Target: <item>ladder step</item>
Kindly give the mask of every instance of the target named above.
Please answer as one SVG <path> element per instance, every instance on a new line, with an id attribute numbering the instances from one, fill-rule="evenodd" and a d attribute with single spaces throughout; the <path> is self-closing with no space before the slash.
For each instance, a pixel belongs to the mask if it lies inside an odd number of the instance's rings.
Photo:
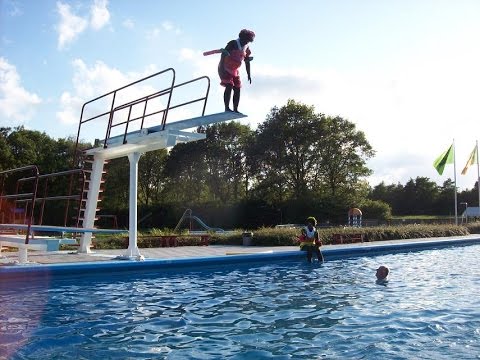
<path id="1" fill-rule="evenodd" d="M 87 184 L 89 184 L 91 181 L 91 179 L 86 179 L 85 182 Z M 106 182 L 106 180 L 105 179 L 101 179 L 100 183 L 102 184 Z"/>
<path id="2" fill-rule="evenodd" d="M 82 222 L 86 219 L 83 217 L 78 217 L 80 218 L 74 217 L 71 218 L 78 221 L 82 221 Z M 96 222 L 99 218 L 97 217 L 95 217 L 94 219 Z"/>
<path id="3" fill-rule="evenodd" d="M 83 212 L 87 209 L 83 208 L 79 208 L 81 209 L 78 211 Z M 96 212 L 100 211 L 101 209 L 100 208 L 96 208 L 95 211 Z"/>

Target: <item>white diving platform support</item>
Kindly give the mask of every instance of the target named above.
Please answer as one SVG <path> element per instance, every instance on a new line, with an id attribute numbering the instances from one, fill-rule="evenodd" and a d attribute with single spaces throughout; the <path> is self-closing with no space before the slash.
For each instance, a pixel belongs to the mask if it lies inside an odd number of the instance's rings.
<path id="1" fill-rule="evenodd" d="M 143 153 L 160 149 L 172 147 L 177 144 L 205 139 L 207 134 L 189 132 L 184 130 L 247 117 L 247 115 L 235 112 L 224 112 L 220 113 L 197 117 L 167 124 L 162 131 L 162 126 L 156 126 L 128 133 L 126 137 L 126 144 L 123 143 L 124 135 L 109 138 L 106 142 L 107 147 L 98 147 L 87 150 L 85 154 L 94 156 L 94 162 L 92 168 L 92 182 L 87 197 L 87 202 L 85 212 L 85 226 L 93 227 L 102 173 L 105 160 L 128 156 L 130 167 L 129 194 L 129 244 L 126 254 L 121 258 L 136 260 L 144 259 L 137 246 L 137 217 L 138 161 Z M 86 233 L 81 237 L 79 252 L 90 252 L 91 242 L 91 233 Z"/>

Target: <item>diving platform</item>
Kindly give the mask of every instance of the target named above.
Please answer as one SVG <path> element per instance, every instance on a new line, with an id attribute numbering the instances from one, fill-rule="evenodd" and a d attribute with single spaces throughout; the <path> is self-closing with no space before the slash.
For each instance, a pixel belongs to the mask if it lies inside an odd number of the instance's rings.
<path id="1" fill-rule="evenodd" d="M 138 221 L 137 223 L 138 171 L 138 163 L 141 155 L 147 152 L 172 147 L 179 143 L 183 143 L 205 139 L 207 134 L 191 132 L 185 130 L 248 117 L 247 115 L 236 112 L 224 112 L 208 115 L 204 115 L 171 123 L 145 128 L 122 135 L 104 139 L 103 146 L 98 146 L 85 151 L 86 155 L 93 157 L 91 180 L 91 193 L 87 197 L 85 216 L 85 225 L 92 228 L 94 224 L 94 211 L 89 209 L 94 209 L 97 203 L 104 164 L 106 160 L 127 156 L 130 164 L 129 185 L 129 245 L 125 259 L 142 259 L 137 244 Z M 81 239 L 80 252 L 90 252 L 91 233 L 84 233 Z"/>
<path id="2" fill-rule="evenodd" d="M 165 124 L 165 126 L 159 125 L 130 132 L 124 135 L 115 136 L 101 141 L 105 145 L 86 150 L 86 155 L 91 155 L 98 156 L 105 160 L 117 158 L 125 156 L 133 152 L 143 153 L 160 149 L 172 147 L 179 143 L 201 140 L 206 138 L 206 135 L 202 133 L 196 133 L 185 130 L 237 119 L 246 118 L 247 115 L 236 112 L 223 112 L 188 119 Z"/>

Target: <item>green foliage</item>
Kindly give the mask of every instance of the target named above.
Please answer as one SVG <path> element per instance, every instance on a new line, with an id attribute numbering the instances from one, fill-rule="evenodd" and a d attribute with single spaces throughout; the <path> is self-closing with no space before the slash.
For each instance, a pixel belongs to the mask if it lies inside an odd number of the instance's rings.
<path id="1" fill-rule="evenodd" d="M 386 203 L 382 201 L 378 200 L 363 199 L 360 203 L 360 207 L 365 214 L 368 214 L 369 219 L 387 220 L 392 217 L 391 207 Z"/>
<path id="2" fill-rule="evenodd" d="M 166 185 L 166 181 L 164 173 L 165 164 L 168 158 L 168 153 L 166 149 L 160 149 L 143 154 L 140 159 L 139 164 L 138 184 L 139 190 L 139 202 L 142 204 L 148 205 L 152 203 L 157 203 L 161 202 L 162 194 L 165 190 Z"/>
<path id="3" fill-rule="evenodd" d="M 318 229 L 320 239 L 325 245 L 332 244 L 334 234 L 352 235 L 357 234 L 362 234 L 365 241 L 399 240 L 438 237 L 460 236 L 467 235 L 471 233 L 469 228 L 465 226 L 449 225 L 408 225 L 406 226 L 393 226 L 371 227 L 356 228 L 352 227 L 340 227 L 322 228 Z M 252 245 L 259 246 L 293 246 L 298 245 L 297 237 L 300 233 L 300 229 L 263 228 L 253 231 Z M 211 242 L 217 244 L 241 244 L 241 232 L 227 235 L 214 234 Z M 480 232 L 480 224 L 475 225 L 471 224 L 472 230 Z"/>
<path id="4" fill-rule="evenodd" d="M 410 179 L 404 186 L 400 184 L 394 185 L 386 185 L 382 182 L 373 188 L 367 198 L 374 200 L 380 200 L 390 205 L 393 214 L 398 215 L 410 215 L 422 216 L 434 214 L 439 215 L 452 215 L 456 212 L 454 208 L 455 190 L 454 182 L 449 179 L 444 182 L 442 186 L 439 186 L 434 182 L 424 177 L 418 177 L 415 179 Z M 475 189 L 464 191 L 458 194 L 458 199 L 457 203 L 466 202 L 469 204 L 474 204 L 478 203 L 478 190 L 475 185 Z M 464 208 L 459 207 L 458 212 L 464 211 Z"/>
<path id="5" fill-rule="evenodd" d="M 340 117 L 331 117 L 315 113 L 313 106 L 309 106 L 289 100 L 286 106 L 280 108 L 274 107 L 264 123 L 260 124 L 250 151 L 259 168 L 254 177 L 257 196 L 276 202 L 292 199 L 306 199 L 314 194 L 322 196 L 326 193 L 331 196 L 341 197 L 352 192 L 361 178 L 368 175 L 372 172 L 366 167 L 366 160 L 375 154 L 362 132 L 356 130 L 356 125 Z"/>
<path id="6" fill-rule="evenodd" d="M 332 244 L 334 234 L 351 235 L 362 234 L 364 240 L 369 242 L 391 240 L 402 240 L 441 237 L 461 236 L 480 233 L 480 221 L 463 226 L 453 225 L 417 225 L 395 226 L 367 227 L 358 228 L 350 227 L 335 227 L 318 229 L 320 239 L 324 245 Z M 253 231 L 252 246 L 297 246 L 300 233 L 300 228 L 268 228 L 264 227 Z M 236 230 L 225 234 L 215 233 L 210 234 L 210 245 L 243 245 L 242 230 Z M 166 229 L 160 230 L 156 229 L 150 233 L 139 234 L 138 243 L 139 248 L 160 247 L 160 236 L 171 234 L 171 230 Z M 98 249 L 125 249 L 128 245 L 128 237 L 122 236 L 113 236 L 109 235 L 95 242 Z M 202 244 L 199 236 L 179 235 L 178 240 L 178 246 L 197 246 Z"/>

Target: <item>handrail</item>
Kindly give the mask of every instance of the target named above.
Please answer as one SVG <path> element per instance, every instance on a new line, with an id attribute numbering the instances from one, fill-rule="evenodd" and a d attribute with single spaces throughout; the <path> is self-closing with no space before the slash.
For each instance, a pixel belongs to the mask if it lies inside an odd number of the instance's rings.
<path id="1" fill-rule="evenodd" d="M 111 136 L 112 129 L 119 126 L 124 126 L 123 137 L 123 141 L 125 144 L 129 128 L 132 122 L 137 121 L 141 121 L 139 128 L 144 129 L 145 120 L 150 117 L 156 115 L 161 115 L 161 129 L 164 130 L 167 122 L 168 114 L 171 110 L 194 103 L 203 101 L 203 106 L 201 116 L 204 116 L 210 88 L 210 79 L 206 76 L 202 76 L 179 84 L 175 84 L 176 74 L 174 68 L 168 68 L 126 85 L 97 97 L 84 103 L 81 110 L 80 120 L 77 132 L 77 140 L 74 149 L 78 148 L 81 130 L 82 125 L 89 122 L 102 117 L 108 116 L 108 122 L 106 128 L 104 144 L 104 148 L 108 147 L 108 140 Z M 172 73 L 171 81 L 169 86 L 163 89 L 127 102 L 123 104 L 115 105 L 115 102 L 120 91 L 124 90 L 132 86 L 165 73 Z M 187 85 L 202 80 L 207 80 L 206 90 L 203 96 L 181 103 L 172 105 L 172 97 L 174 90 Z M 111 97 L 110 109 L 89 117 L 85 119 L 85 112 L 88 105 L 100 100 L 108 98 L 106 97 Z M 149 101 L 164 96 L 168 96 L 165 107 L 151 112 L 147 112 L 147 106 Z M 127 119 L 114 124 L 115 113 L 122 110 L 128 110 Z M 132 107 L 143 104 L 143 110 L 141 115 L 132 116 Z M 74 158 L 74 167 L 77 161 L 78 153 L 76 152 Z"/>
<path id="2" fill-rule="evenodd" d="M 35 200 L 36 202 L 41 201 L 41 207 L 40 211 L 38 224 L 41 225 L 43 224 L 43 218 L 46 201 L 63 200 L 68 200 L 65 206 L 65 209 L 63 226 L 67 226 L 68 216 L 69 200 L 78 200 L 78 208 L 80 209 L 81 204 L 84 194 L 83 190 L 85 187 L 86 179 L 86 175 L 83 169 L 78 168 L 76 169 L 62 171 L 54 173 L 39 175 L 38 177 L 39 181 L 45 179 L 42 198 L 37 196 Z M 68 195 L 50 196 L 48 194 L 48 183 L 50 179 L 56 177 L 65 176 L 67 175 L 71 175 L 69 183 L 69 188 Z M 72 195 L 71 193 L 71 189 L 73 181 L 73 175 L 79 174 L 81 192 L 80 194 Z M 17 181 L 17 183 L 25 182 L 29 181 L 33 179 L 32 177 L 28 178 L 22 178 Z M 17 202 L 24 202 L 28 203 L 30 200 L 20 200 Z"/>
<path id="3" fill-rule="evenodd" d="M 206 76 L 202 76 L 197 78 L 178 84 L 170 88 L 164 89 L 159 91 L 118 106 L 114 108 L 110 117 L 109 124 L 110 129 L 118 126 L 125 125 L 125 130 L 123 136 L 123 143 L 126 143 L 126 136 L 127 138 L 129 124 L 141 119 L 140 130 L 143 129 L 145 119 L 151 116 L 163 113 L 161 126 L 163 131 L 166 125 L 167 115 L 170 110 L 197 102 L 204 101 L 202 112 L 202 116 L 204 116 L 210 88 L 210 79 Z M 196 82 L 201 80 L 207 80 L 207 88 L 204 96 L 172 106 L 168 105 L 165 108 L 146 114 L 147 103 L 151 100 L 169 94 L 169 104 L 174 89 Z M 116 111 L 128 109 L 128 116 L 127 120 L 113 124 L 113 118 Z M 142 115 L 132 118 L 130 118 L 133 106 L 138 105 L 144 103 L 144 110 Z M 107 141 L 105 141 L 104 148 L 108 146 Z M 105 140 L 108 140 L 107 136 Z"/>
<path id="4" fill-rule="evenodd" d="M 30 198 L 31 204 L 30 208 L 30 212 L 28 215 L 28 203 L 27 203 L 25 215 L 24 220 L 28 221 L 27 222 L 27 229 L 26 233 L 25 244 L 29 244 L 30 232 L 31 226 L 33 221 L 34 211 L 38 186 L 39 171 L 37 165 L 30 165 L 22 167 L 3 171 L 0 172 L 2 179 L 0 194 L 0 208 L 1 210 L 2 200 L 3 199 L 15 198 L 14 206 L 16 209 L 17 198 Z M 23 172 L 27 171 L 32 171 L 34 175 L 29 178 L 33 180 L 32 191 L 27 193 L 18 193 L 19 188 L 18 185 L 18 181 L 17 181 L 15 190 L 15 194 L 7 195 L 5 193 L 5 179 L 9 176 L 14 173 Z"/>
<path id="5" fill-rule="evenodd" d="M 204 97 L 199 98 L 171 107 L 170 106 L 170 110 L 176 108 L 193 103 L 204 100 L 204 103 L 201 116 L 204 116 L 207 102 L 210 89 L 210 78 L 207 76 L 203 76 L 196 78 L 177 85 L 173 88 L 177 88 L 200 80 L 205 79 L 207 80 L 207 89 Z M 164 119 L 162 122 L 162 130 L 164 130 L 166 125 L 166 115 Z"/>
<path id="6" fill-rule="evenodd" d="M 175 70 L 172 68 L 168 68 L 133 82 L 99 96 L 84 103 L 81 110 L 80 119 L 77 131 L 77 137 L 75 147 L 75 151 L 79 145 L 81 129 L 82 125 L 86 123 L 99 118 L 106 115 L 110 114 L 108 123 L 106 131 L 106 139 L 110 138 L 111 125 L 112 117 L 115 106 L 115 102 L 118 92 L 152 78 L 168 72 L 172 72 L 172 80 L 170 88 L 172 88 L 175 81 Z M 84 119 L 84 115 L 86 106 L 96 101 L 97 101 L 105 98 L 109 96 L 113 96 L 109 110 Z M 75 152 L 73 163 L 73 166 L 75 166 L 78 154 Z"/>

